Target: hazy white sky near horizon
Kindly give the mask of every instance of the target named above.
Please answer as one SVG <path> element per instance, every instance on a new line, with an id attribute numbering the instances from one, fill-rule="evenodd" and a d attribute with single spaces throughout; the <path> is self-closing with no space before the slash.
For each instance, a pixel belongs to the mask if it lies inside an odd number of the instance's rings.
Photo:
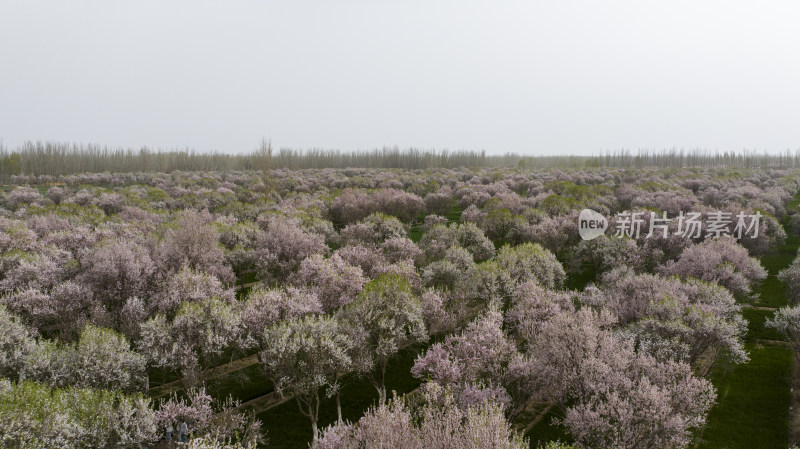
<path id="1" fill-rule="evenodd" d="M 110 146 L 167 148 L 182 147 L 230 152 L 251 151 L 262 137 L 271 138 L 275 147 L 353 150 L 389 146 L 538 154 L 594 154 L 603 150 L 674 147 L 731 150 L 800 150 L 800 2 L 790 1 L 517 1 L 182 1 L 3 1 L 0 7 L 0 138 L 9 149 L 27 140 L 51 140 L 105 144 Z"/>

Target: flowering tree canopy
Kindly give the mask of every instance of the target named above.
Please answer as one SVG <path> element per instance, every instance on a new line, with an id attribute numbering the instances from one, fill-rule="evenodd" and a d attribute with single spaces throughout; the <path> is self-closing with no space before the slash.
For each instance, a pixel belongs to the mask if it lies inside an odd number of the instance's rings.
<path id="1" fill-rule="evenodd" d="M 353 356 L 354 368 L 368 376 L 380 395 L 383 403 L 386 399 L 385 376 L 389 360 L 401 349 L 413 344 L 426 341 L 428 337 L 424 322 L 420 299 L 413 291 L 410 285 L 401 276 L 394 274 L 385 274 L 366 284 L 356 300 L 342 310 L 340 314 L 347 333 L 351 336 L 354 345 Z M 373 370 L 377 367 L 377 375 Z"/>
<path id="2" fill-rule="evenodd" d="M 137 444 L 156 440 L 156 427 L 155 414 L 149 406 L 149 400 L 137 395 L 126 395 L 120 392 L 73 387 L 53 388 L 35 382 L 25 381 L 16 384 L 0 378 L 0 425 L 3 430 L 0 440 L 6 447 L 79 447 L 88 448 L 127 447 Z"/>
<path id="3" fill-rule="evenodd" d="M 336 319 L 329 317 L 311 316 L 304 318 L 287 321 L 265 329 L 264 337 L 265 344 L 259 355 L 262 369 L 272 380 L 276 390 L 283 395 L 291 395 L 296 399 L 302 413 L 310 419 L 313 433 L 316 440 L 320 400 L 320 392 L 327 388 L 335 391 L 339 377 L 349 371 L 351 367 L 350 355 L 352 342 L 346 333 L 340 330 Z"/>
<path id="4" fill-rule="evenodd" d="M 691 246 L 685 249 L 677 261 L 671 261 L 661 268 L 661 272 L 669 275 L 674 274 L 684 277 L 691 277 L 717 283 L 727 288 L 737 295 L 748 295 L 753 285 L 766 278 L 767 273 L 757 259 L 750 257 L 746 249 L 740 245 L 732 238 L 727 237 L 711 240 L 707 240 L 699 244 Z"/>
<path id="5" fill-rule="evenodd" d="M 452 396 L 446 393 L 444 401 L 430 401 L 415 411 L 400 398 L 369 411 L 355 424 L 342 423 L 336 424 L 324 430 L 322 437 L 312 445 L 312 449 L 346 449 L 358 447 L 380 447 L 402 449 L 452 449 L 483 448 L 522 449 L 528 447 L 528 442 L 512 430 L 503 413 L 502 407 L 486 402 L 465 410 L 455 406 Z"/>

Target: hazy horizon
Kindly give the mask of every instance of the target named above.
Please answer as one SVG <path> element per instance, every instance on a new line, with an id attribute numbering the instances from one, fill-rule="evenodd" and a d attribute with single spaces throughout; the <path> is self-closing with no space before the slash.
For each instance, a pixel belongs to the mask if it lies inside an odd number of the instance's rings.
<path id="1" fill-rule="evenodd" d="M 790 2 L 675 2 L 655 4 L 631 1 L 497 2 L 295 2 L 281 6 L 272 2 L 139 2 L 135 3 L 35 1 L 0 4 L 0 62 L 0 139 L 10 150 L 26 141 L 63 141 L 135 148 L 143 147 L 236 153 L 252 151 L 264 136 L 277 148 L 359 150 L 387 147 L 485 151 L 489 154 L 590 155 L 623 149 L 702 149 L 712 151 L 794 152 L 800 147 L 794 117 L 800 98 L 800 33 L 795 24 L 800 5 Z"/>

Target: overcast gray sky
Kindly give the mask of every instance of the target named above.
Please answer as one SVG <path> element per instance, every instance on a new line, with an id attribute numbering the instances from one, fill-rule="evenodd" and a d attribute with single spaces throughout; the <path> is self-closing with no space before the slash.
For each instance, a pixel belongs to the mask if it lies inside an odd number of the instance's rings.
<path id="1" fill-rule="evenodd" d="M 678 147 L 717 150 L 797 150 L 800 140 L 800 1 L 574 1 L 282 1 L 4 1 L 0 2 L 0 137 L 10 149 L 27 140 L 53 140 L 153 148 L 191 147 L 203 151 L 251 151 L 263 135 L 277 147 L 359 149 L 387 146 L 486 150 L 491 153 L 593 154 L 603 150 Z"/>

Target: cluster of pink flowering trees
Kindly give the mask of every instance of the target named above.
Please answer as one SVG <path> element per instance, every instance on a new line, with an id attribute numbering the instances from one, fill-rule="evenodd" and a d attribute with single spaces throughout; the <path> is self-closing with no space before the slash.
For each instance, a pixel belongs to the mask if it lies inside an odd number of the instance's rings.
<path id="1" fill-rule="evenodd" d="M 755 257 L 780 244 L 787 236 L 780 222 L 800 181 L 785 170 L 743 171 L 734 176 L 716 170 L 597 169 L 437 169 L 404 171 L 356 169 L 274 170 L 270 174 L 236 171 L 72 175 L 49 187 L 20 186 L 0 194 L 0 426 L 11 429 L 11 446 L 29 429 L 42 429 L 45 413 L 16 411 L 26 396 L 48 396 L 54 414 L 75 402 L 60 427 L 42 431 L 42 446 L 77 441 L 86 448 L 153 442 L 169 423 L 191 419 L 198 448 L 257 444 L 258 424 L 226 398 L 213 398 L 201 388 L 209 368 L 252 353 L 278 393 L 292 398 L 312 426 L 316 448 L 365 446 L 432 447 L 432 435 L 443 435 L 442 447 L 519 447 L 523 443 L 509 425 L 529 404 L 546 403 L 561 409 L 560 425 L 580 447 L 688 447 L 716 397 L 701 360 L 747 361 L 742 341 L 746 328 L 739 304 L 767 274 Z M 699 212 L 701 226 L 709 227 L 713 211 L 761 215 L 759 236 L 736 238 L 735 219 L 712 234 L 683 235 L 677 223 L 651 228 L 649 218 Z M 375 388 L 377 406 L 356 423 L 341 421 L 342 386 L 351 378 L 366 378 Z M 415 395 L 390 399 L 386 379 L 400 350 L 419 353 L 411 372 L 423 385 Z M 580 239 L 577 214 L 586 207 L 610 219 L 605 234 L 593 240 Z M 181 380 L 186 394 L 153 403 L 145 398 L 151 383 L 171 376 Z M 645 216 L 639 235 L 615 236 L 622 211 Z M 326 396 L 337 400 L 340 423 L 319 430 L 319 410 Z M 81 410 L 94 402 L 106 422 L 127 422 L 116 430 L 76 430 L 106 425 L 84 420 Z M 771 325 L 797 340 L 796 310 L 779 310 Z M 794 299 L 800 294 L 800 266 L 796 263 L 779 274 Z"/>
<path id="2" fill-rule="evenodd" d="M 432 449 L 491 448 L 520 449 L 528 447 L 527 442 L 511 429 L 505 417 L 501 406 L 486 402 L 464 411 L 456 405 L 452 395 L 446 393 L 443 400 L 433 400 L 429 397 L 424 405 L 417 407 L 408 404 L 401 399 L 394 400 L 391 404 L 383 404 L 369 411 L 357 423 L 351 424 L 340 423 L 325 429 L 323 436 L 311 446 L 315 449 L 341 449 L 359 447 L 390 447 L 399 449 L 424 447 Z"/>

